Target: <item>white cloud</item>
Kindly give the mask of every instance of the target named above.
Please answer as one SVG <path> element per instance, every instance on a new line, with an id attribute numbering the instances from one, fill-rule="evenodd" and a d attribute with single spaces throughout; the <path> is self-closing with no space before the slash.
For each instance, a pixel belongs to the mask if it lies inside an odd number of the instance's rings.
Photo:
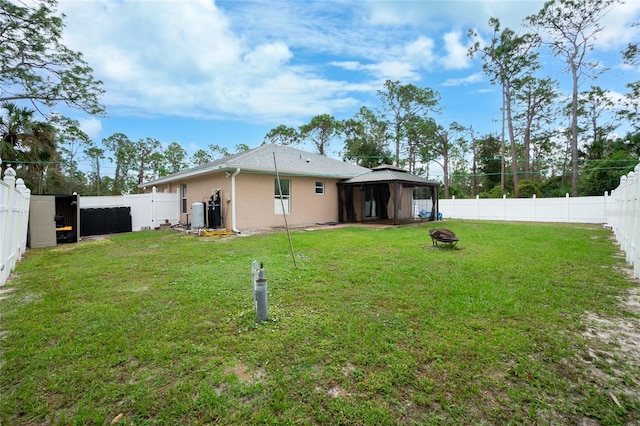
<path id="1" fill-rule="evenodd" d="M 451 87 L 458 86 L 467 85 L 480 82 L 484 80 L 484 75 L 481 73 L 475 73 L 466 77 L 457 79 L 449 79 L 442 83 L 443 86 Z"/>
<path id="2" fill-rule="evenodd" d="M 467 43 L 463 29 L 477 26 L 487 30 L 486 23 L 490 16 L 498 16 L 506 27 L 541 8 L 543 1 L 521 1 L 516 8 L 513 1 L 389 2 L 369 1 L 363 2 L 293 1 L 271 2 L 223 2 L 216 4 L 213 0 L 167 1 L 83 1 L 61 0 L 60 8 L 67 16 L 65 42 L 74 49 L 83 52 L 98 78 L 105 82 L 106 95 L 103 100 L 111 116 L 131 115 L 152 116 L 163 115 L 255 121 L 278 120 L 285 121 L 306 120 L 309 115 L 338 111 L 363 104 L 357 98 L 365 93 L 370 100 L 385 79 L 417 83 L 438 80 L 443 71 L 465 69 L 473 65 L 478 70 L 479 61 L 471 62 L 467 56 Z M 470 71 L 469 77 L 445 80 L 444 87 L 470 84 L 482 81 L 482 73 Z"/>
<path id="3" fill-rule="evenodd" d="M 418 79 L 419 75 L 414 71 L 414 66 L 407 61 L 392 61 L 384 61 L 372 64 L 364 64 L 353 61 L 337 62 L 333 62 L 330 64 L 351 71 L 365 71 L 373 76 L 378 80 L 387 80 L 412 81 Z"/>
<path id="4" fill-rule="evenodd" d="M 445 49 L 447 53 L 441 60 L 442 65 L 447 69 L 462 69 L 470 67 L 470 59 L 467 53 L 470 46 L 462 44 L 461 39 L 462 36 L 461 31 L 452 31 L 444 34 L 443 39 L 445 43 Z"/>
<path id="5" fill-rule="evenodd" d="M 356 61 L 333 61 L 329 63 L 334 66 L 342 68 L 347 70 L 354 71 L 362 70 L 364 66 L 360 63 Z"/>
<path id="6" fill-rule="evenodd" d="M 435 44 L 434 40 L 424 36 L 420 36 L 414 41 L 405 46 L 404 50 L 407 58 L 411 62 L 422 68 L 426 68 L 434 63 L 436 59 L 436 56 L 434 52 Z"/>
<path id="7" fill-rule="evenodd" d="M 102 131 L 102 124 L 100 120 L 94 117 L 88 117 L 90 118 L 80 119 L 79 121 L 80 129 L 88 135 L 90 139 L 94 140 L 99 137 L 99 136 Z"/>
<path id="8" fill-rule="evenodd" d="M 637 42 L 640 37 L 640 26 L 631 25 L 640 18 L 640 2 L 636 0 L 632 0 L 624 3 L 615 4 L 603 19 L 601 24 L 603 29 L 596 42 L 596 47 L 607 50 L 622 50 L 629 42 Z"/>
<path id="9" fill-rule="evenodd" d="M 293 56 L 293 55 L 287 46 L 281 42 L 258 45 L 255 49 L 244 56 L 244 61 L 253 73 L 260 74 L 270 72 L 274 72 L 287 63 Z"/>
<path id="10" fill-rule="evenodd" d="M 490 17 L 499 17 L 503 25 L 515 29 L 519 29 L 525 17 L 535 13 L 543 6 L 545 0 L 452 0 L 448 1 L 369 1 L 360 3 L 365 11 L 367 22 L 374 25 L 387 26 L 412 26 L 426 30 L 434 29 L 443 30 L 447 24 L 462 28 L 486 24 Z"/>

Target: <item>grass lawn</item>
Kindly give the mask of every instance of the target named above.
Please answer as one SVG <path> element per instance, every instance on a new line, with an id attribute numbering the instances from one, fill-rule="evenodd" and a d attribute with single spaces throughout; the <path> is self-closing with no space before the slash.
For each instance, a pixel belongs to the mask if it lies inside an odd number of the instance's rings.
<path id="1" fill-rule="evenodd" d="M 107 239 L 29 251 L 7 287 L 14 289 L 0 304 L 0 424 L 297 424 L 637 424 L 640 420 L 640 368 L 613 344 L 591 338 L 589 317 L 639 319 L 618 302 L 633 285 L 620 270 L 624 265 L 609 232 L 600 226 L 452 221 L 386 229 L 345 228 L 292 233 L 298 268 L 294 269 L 285 233 L 218 239 L 180 235 L 168 230 L 115 235 Z M 269 290 L 269 320 L 257 325 L 252 300 L 251 261 L 263 261 Z M 433 248 L 427 230 L 444 225 L 461 238 L 455 249 Z"/>

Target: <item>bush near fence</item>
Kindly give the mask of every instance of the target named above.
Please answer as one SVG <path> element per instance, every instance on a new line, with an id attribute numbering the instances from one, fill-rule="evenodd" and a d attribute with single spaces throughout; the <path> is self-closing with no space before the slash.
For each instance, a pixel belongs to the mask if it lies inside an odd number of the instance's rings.
<path id="1" fill-rule="evenodd" d="M 10 274 L 26 250 L 27 233 L 30 201 L 30 191 L 25 185 L 21 178 L 16 179 L 16 171 L 8 166 L 0 180 L 0 287 L 4 286 Z"/>

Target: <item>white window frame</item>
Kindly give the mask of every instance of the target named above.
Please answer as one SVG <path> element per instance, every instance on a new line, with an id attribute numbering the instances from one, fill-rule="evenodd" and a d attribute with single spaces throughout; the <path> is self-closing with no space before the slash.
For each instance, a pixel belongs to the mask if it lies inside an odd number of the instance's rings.
<path id="1" fill-rule="evenodd" d="M 274 214 L 278 215 L 287 214 L 291 213 L 291 179 L 284 179 L 280 178 L 280 184 L 282 187 L 282 200 L 280 199 L 278 181 L 277 179 L 274 179 Z M 288 182 L 287 185 L 282 185 L 284 182 Z M 284 213 L 283 210 L 283 204 L 284 206 Z"/>
<path id="2" fill-rule="evenodd" d="M 325 182 L 323 181 L 315 181 L 315 194 L 318 195 L 324 195 L 325 191 Z"/>
<path id="3" fill-rule="evenodd" d="M 181 213 L 185 214 L 188 212 L 187 199 L 187 184 L 182 184 L 181 187 Z"/>

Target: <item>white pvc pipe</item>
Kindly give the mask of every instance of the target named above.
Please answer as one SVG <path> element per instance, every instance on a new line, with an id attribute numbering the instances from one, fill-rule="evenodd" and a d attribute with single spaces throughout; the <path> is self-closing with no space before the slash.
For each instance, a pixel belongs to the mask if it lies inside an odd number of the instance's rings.
<path id="1" fill-rule="evenodd" d="M 236 176 L 240 173 L 240 168 L 237 168 L 235 172 L 231 175 L 231 207 L 232 231 L 236 233 L 241 233 L 236 227 L 236 187 L 235 180 Z"/>

